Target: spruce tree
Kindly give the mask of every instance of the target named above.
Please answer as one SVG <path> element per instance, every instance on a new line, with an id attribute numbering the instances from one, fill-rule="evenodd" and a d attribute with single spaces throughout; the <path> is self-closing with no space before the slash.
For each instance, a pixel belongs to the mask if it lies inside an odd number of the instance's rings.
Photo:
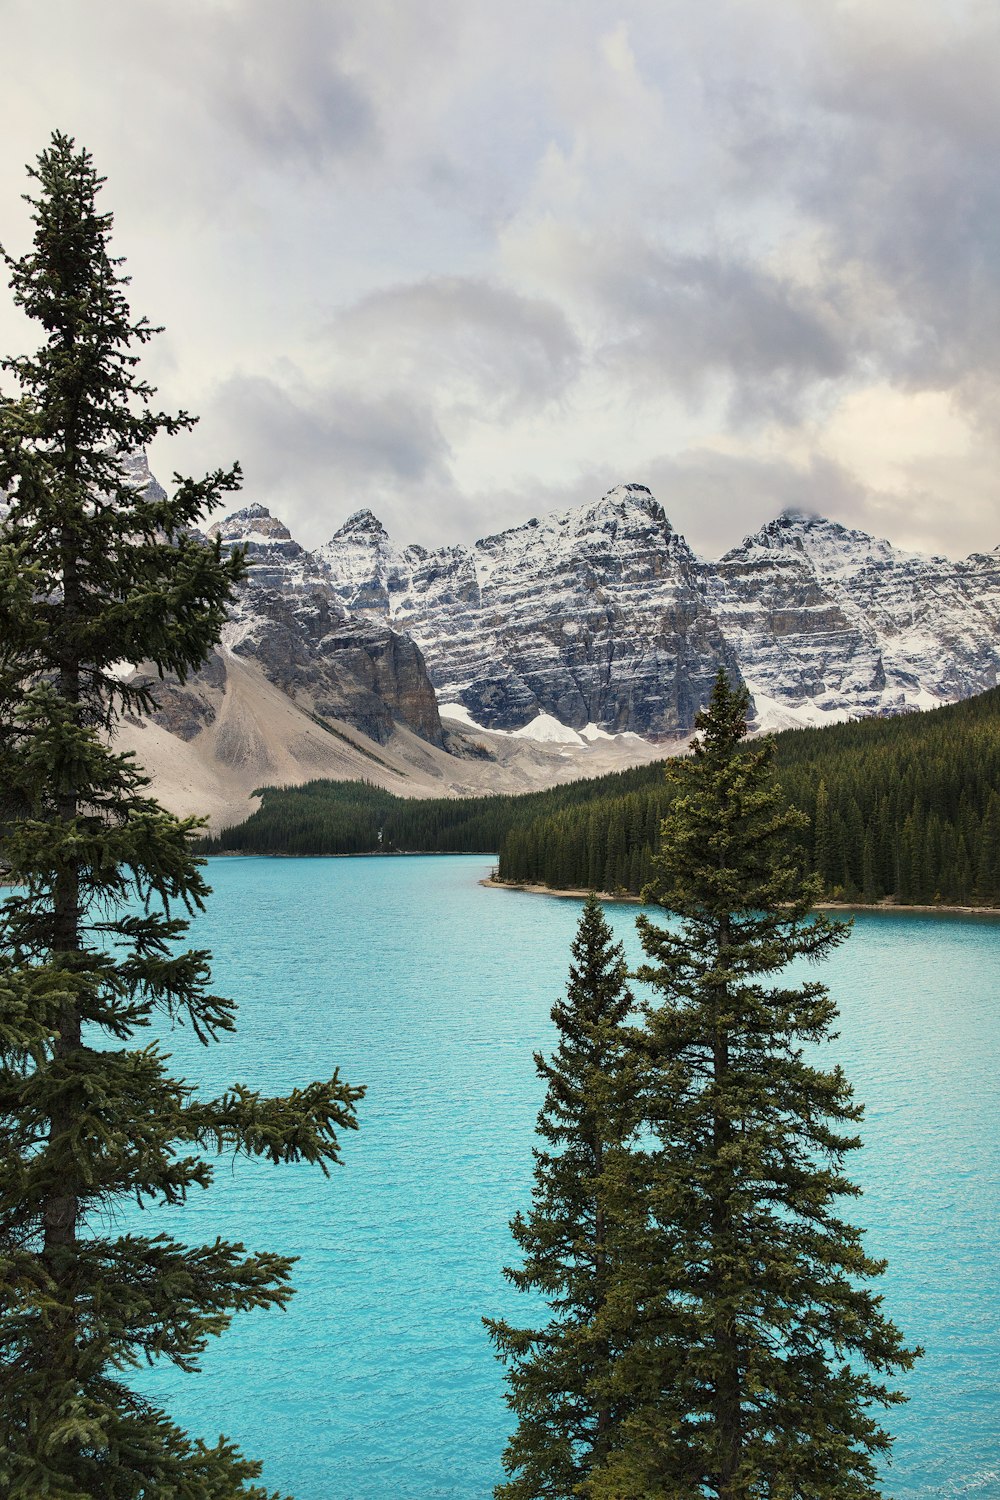
<path id="1" fill-rule="evenodd" d="M 208 1337 L 222 1331 L 235 1310 L 283 1305 L 289 1296 L 289 1259 L 221 1241 L 190 1249 L 167 1235 L 120 1229 L 123 1204 L 177 1204 L 212 1180 L 210 1153 L 227 1149 L 279 1162 L 305 1159 L 325 1170 L 339 1159 L 337 1130 L 354 1127 L 357 1091 L 335 1077 L 272 1099 L 237 1084 L 213 1100 L 169 1075 L 166 1056 L 147 1030 L 156 1019 L 190 1025 L 204 1043 L 234 1028 L 234 1005 L 209 991 L 209 954 L 181 946 L 187 916 L 201 907 L 209 891 L 191 845 L 199 823 L 172 817 L 149 796 L 147 777 L 109 739 L 118 715 L 150 709 L 149 673 L 131 684 L 116 664 L 143 662 L 183 680 L 216 640 L 242 564 L 191 534 L 200 516 L 238 485 L 238 469 L 177 481 L 171 498 L 137 480 L 133 455 L 155 436 L 189 427 L 192 418 L 155 411 L 152 390 L 137 374 L 138 350 L 156 330 L 130 314 L 120 262 L 109 254 L 112 217 L 96 208 L 101 183 L 88 154 L 57 133 L 32 170 L 33 249 L 19 259 L 4 255 L 16 304 L 42 328 L 38 353 L 2 361 L 17 390 L 0 398 L 0 482 L 10 506 L 0 531 L 0 858 L 13 889 L 0 907 L 0 1493 L 18 1500 L 219 1500 L 265 1493 L 249 1483 L 260 1471 L 223 1438 L 211 1446 L 191 1439 L 128 1385 L 128 1368 L 157 1357 L 193 1369 Z"/>
<path id="2" fill-rule="evenodd" d="M 886 1381 L 915 1359 L 868 1284 L 886 1268 L 863 1249 L 862 1232 L 837 1214 L 838 1201 L 859 1193 L 843 1172 L 845 1156 L 861 1144 L 855 1129 L 862 1112 L 840 1067 L 825 1068 L 815 1046 L 830 1039 L 836 1008 L 822 982 L 782 974 L 792 959 L 820 959 L 846 936 L 847 927 L 810 912 L 820 882 L 802 876 L 788 845 L 803 816 L 786 807 L 773 773 L 770 741 L 744 746 L 748 698 L 720 674 L 689 759 L 674 761 L 667 772 L 676 793 L 665 818 L 650 898 L 680 922 L 666 927 L 642 914 L 638 924 L 647 962 L 636 975 L 656 992 L 646 1011 L 650 1065 L 644 1109 L 651 1153 L 648 1219 L 633 1247 L 634 1334 L 617 1369 L 622 1399 L 632 1398 L 619 1442 L 584 1491 L 595 1500 L 859 1500 L 879 1494 L 875 1461 L 891 1444 L 875 1412 L 903 1399 Z"/>
<path id="3" fill-rule="evenodd" d="M 628 1146 L 635 1133 L 638 1077 L 627 1019 L 633 1005 L 622 948 L 615 941 L 594 895 L 586 901 L 574 941 L 566 997 L 551 1009 L 560 1039 L 550 1062 L 536 1053 L 535 1065 L 548 1086 L 537 1126 L 544 1145 L 536 1151 L 531 1211 L 515 1216 L 510 1228 L 524 1258 L 521 1267 L 504 1273 L 519 1290 L 539 1292 L 549 1303 L 552 1318 L 542 1328 L 516 1328 L 501 1320 L 484 1320 L 507 1368 L 507 1402 L 519 1421 L 502 1458 L 509 1480 L 495 1488 L 496 1500 L 567 1500 L 616 1442 L 621 1414 L 614 1392 L 613 1370 L 618 1348 L 614 1303 L 608 1300 L 623 1239 L 636 1230 L 630 1219 L 635 1159 Z"/>

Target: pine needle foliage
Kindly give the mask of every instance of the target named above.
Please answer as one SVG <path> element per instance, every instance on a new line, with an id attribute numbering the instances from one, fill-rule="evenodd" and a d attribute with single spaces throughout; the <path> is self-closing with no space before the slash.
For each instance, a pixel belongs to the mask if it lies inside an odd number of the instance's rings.
<path id="1" fill-rule="evenodd" d="M 1000 688 L 927 712 L 783 732 L 775 737 L 775 762 L 788 802 L 808 814 L 808 822 L 792 834 L 806 867 L 821 878 L 824 898 L 849 902 L 884 902 L 997 907 L 1000 899 Z M 499 873 L 502 880 L 538 882 L 555 887 L 591 887 L 637 894 L 651 881 L 660 823 L 668 809 L 673 785 L 664 781 L 662 764 L 632 772 L 627 785 L 600 781 L 577 784 L 576 798 L 529 806 L 526 799 L 512 799 L 501 827 Z M 456 804 L 451 817 L 461 819 L 462 804 Z"/>
<path id="2" fill-rule="evenodd" d="M 176 481 L 171 497 L 137 479 L 133 455 L 157 435 L 189 428 L 193 418 L 154 410 L 154 391 L 137 374 L 138 351 L 157 330 L 130 314 L 121 265 L 109 252 L 112 216 L 96 207 L 101 184 L 88 153 L 57 133 L 32 169 L 33 249 L 18 259 L 4 254 L 15 302 L 43 333 L 37 353 L 1 361 L 16 393 L 0 396 L 0 484 L 10 503 L 0 536 L 0 858 L 12 889 L 0 907 L 0 1491 L 11 1500 L 211 1500 L 265 1495 L 252 1481 L 261 1470 L 224 1439 L 212 1445 L 191 1439 L 128 1385 L 128 1368 L 159 1357 L 193 1370 L 207 1342 L 242 1309 L 282 1307 L 290 1295 L 288 1259 L 220 1240 L 191 1249 L 166 1235 L 115 1231 L 124 1203 L 176 1205 L 212 1181 L 211 1152 L 231 1151 L 279 1162 L 310 1161 L 325 1171 L 339 1160 L 338 1130 L 354 1127 L 358 1091 L 335 1076 L 272 1099 L 239 1084 L 211 1100 L 168 1073 L 166 1056 L 147 1031 L 156 1019 L 189 1025 L 206 1044 L 234 1028 L 234 1004 L 209 992 L 209 953 L 180 946 L 189 917 L 209 894 L 192 844 L 200 824 L 171 816 L 148 795 L 148 780 L 130 756 L 110 749 L 108 733 L 119 715 L 151 708 L 150 688 L 130 685 L 115 669 L 118 662 L 146 662 L 183 680 L 216 641 L 242 565 L 191 533 L 196 521 L 239 484 L 238 468 Z"/>
<path id="3" fill-rule="evenodd" d="M 748 699 L 720 674 L 689 759 L 671 764 L 674 797 L 662 826 L 662 845 L 648 897 L 680 921 L 670 927 L 640 915 L 639 932 L 647 960 L 636 975 L 655 991 L 646 1011 L 650 1065 L 644 1110 L 650 1141 L 649 1215 L 627 1280 L 636 1299 L 635 1337 L 616 1371 L 623 1398 L 631 1401 L 622 1440 L 585 1491 L 594 1500 L 705 1500 L 869 1500 L 879 1494 L 876 1461 L 891 1448 L 880 1413 L 904 1398 L 890 1383 L 921 1351 L 908 1349 L 869 1285 L 886 1267 L 864 1251 L 862 1232 L 837 1214 L 839 1202 L 860 1192 L 844 1173 L 845 1158 L 862 1144 L 855 1130 L 863 1113 L 840 1067 L 822 1068 L 817 1045 L 830 1040 L 837 1010 L 822 982 L 783 975 L 792 959 L 821 959 L 847 935 L 847 926 L 811 912 L 819 882 L 803 875 L 791 849 L 802 815 L 788 808 L 774 776 L 770 741 L 744 745 Z"/>
<path id="4" fill-rule="evenodd" d="M 636 1199 L 632 1178 L 636 1159 L 628 1148 L 636 1129 L 637 1073 L 627 1018 L 633 1006 L 622 947 L 614 942 L 599 901 L 592 895 L 585 904 L 574 941 L 566 997 L 551 1009 L 560 1039 L 551 1061 L 536 1053 L 535 1064 L 547 1087 L 537 1126 L 543 1145 L 535 1151 L 534 1187 L 530 1212 L 516 1215 L 510 1227 L 524 1258 L 521 1266 L 504 1273 L 519 1290 L 538 1293 L 548 1301 L 552 1318 L 540 1329 L 515 1328 L 503 1320 L 485 1320 L 502 1359 L 507 1362 L 508 1404 L 519 1420 L 502 1458 L 509 1480 L 495 1488 L 496 1500 L 561 1500 L 574 1495 L 593 1467 L 614 1445 L 622 1416 L 611 1386 L 619 1341 L 611 1292 L 628 1218 L 627 1205 Z"/>

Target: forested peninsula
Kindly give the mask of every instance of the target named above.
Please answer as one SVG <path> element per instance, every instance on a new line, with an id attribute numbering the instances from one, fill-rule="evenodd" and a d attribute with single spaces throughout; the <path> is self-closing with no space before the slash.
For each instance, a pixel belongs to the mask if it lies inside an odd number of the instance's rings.
<path id="1" fill-rule="evenodd" d="M 927 713 L 785 732 L 776 736 L 776 765 L 788 802 L 806 813 L 810 822 L 796 837 L 805 868 L 820 875 L 828 900 L 983 906 L 1000 906 L 1000 688 Z M 509 882 L 637 895 L 649 880 L 661 822 L 671 798 L 661 762 L 604 777 L 519 796 L 421 800 L 401 799 L 365 783 L 313 782 L 299 788 L 264 788 L 261 808 L 244 823 L 205 843 L 205 852 L 323 855 L 386 852 L 499 852 L 498 879 Z"/>

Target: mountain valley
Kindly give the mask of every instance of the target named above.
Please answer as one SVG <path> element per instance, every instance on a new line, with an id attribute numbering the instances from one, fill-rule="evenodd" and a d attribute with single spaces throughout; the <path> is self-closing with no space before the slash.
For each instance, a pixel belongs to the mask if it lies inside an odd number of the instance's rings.
<path id="1" fill-rule="evenodd" d="M 646 762 L 684 747 L 719 666 L 749 687 L 757 729 L 776 729 L 911 712 L 964 698 L 995 685 L 1000 677 L 1000 549 L 957 562 L 905 552 L 857 530 L 798 511 L 782 514 L 713 563 L 698 558 L 644 485 L 625 483 L 590 505 L 551 514 L 465 547 L 397 546 L 371 511 L 356 512 L 315 552 L 302 547 L 264 505 L 242 507 L 209 529 L 225 549 L 243 547 L 249 568 L 217 649 L 193 680 L 159 686 L 155 721 L 122 725 L 119 737 L 148 765 L 161 796 L 180 810 L 208 812 L 215 826 L 247 815 L 256 787 L 325 778 L 370 780 L 399 795 L 432 796 L 522 791 Z M 135 482 L 156 484 L 138 459 Z"/>

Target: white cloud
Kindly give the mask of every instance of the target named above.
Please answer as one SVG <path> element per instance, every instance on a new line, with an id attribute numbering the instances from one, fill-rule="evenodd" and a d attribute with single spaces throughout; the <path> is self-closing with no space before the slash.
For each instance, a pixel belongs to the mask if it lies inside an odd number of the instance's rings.
<path id="1" fill-rule="evenodd" d="M 203 412 L 196 435 L 154 459 L 163 469 L 245 460 L 249 497 L 275 503 L 311 542 L 324 539 L 356 504 L 373 504 L 402 536 L 434 541 L 473 536 L 624 478 L 648 481 L 700 550 L 718 552 L 789 503 L 808 504 L 911 544 L 955 552 L 1000 542 L 992 479 L 1000 446 L 1000 263 L 997 259 L 1000 20 L 975 1 L 876 0 L 819 7 L 768 0 L 708 0 L 695 8 L 642 0 L 491 4 L 483 0 L 290 0 L 90 0 L 5 0 L 1 76 L 8 126 L 0 151 L 0 240 L 16 254 L 28 241 L 23 166 L 59 126 L 93 150 L 134 282 L 134 307 L 168 326 L 147 364 L 165 401 Z M 0 348 L 24 344 L 24 323 L 0 298 Z"/>

